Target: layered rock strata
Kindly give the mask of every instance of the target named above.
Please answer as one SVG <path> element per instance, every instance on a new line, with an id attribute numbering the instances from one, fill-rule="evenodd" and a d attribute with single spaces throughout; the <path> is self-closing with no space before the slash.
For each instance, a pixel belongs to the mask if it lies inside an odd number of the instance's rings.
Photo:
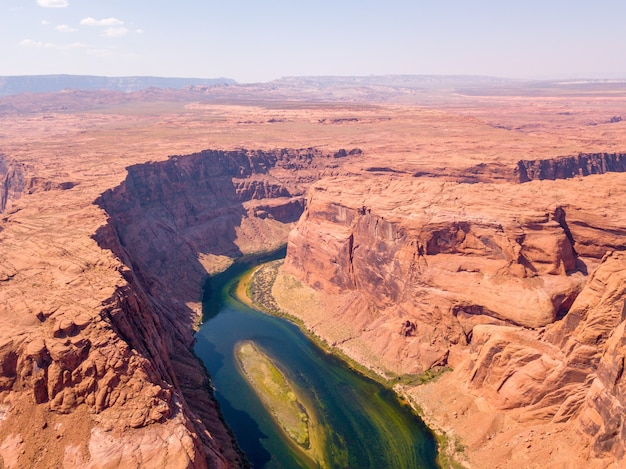
<path id="1" fill-rule="evenodd" d="M 626 221 L 618 207 L 626 198 L 624 174 L 611 174 L 559 181 L 532 181 L 524 184 L 498 183 L 461 184 L 399 174 L 363 175 L 357 179 L 330 178 L 312 186 L 303 217 L 290 235 L 284 271 L 336 300 L 327 307 L 330 323 L 305 321 L 309 327 L 353 358 L 391 378 L 399 373 L 419 373 L 432 367 L 449 364 L 469 392 L 486 399 L 496 409 L 525 409 L 523 419 L 542 421 L 575 421 L 590 442 L 592 456 L 623 459 L 624 448 L 621 411 L 624 401 L 623 383 L 624 269 L 626 244 Z M 538 177 L 552 179 L 553 173 L 541 173 Z"/>
<path id="2" fill-rule="evenodd" d="M 225 431 L 209 389 L 210 384 L 201 364 L 193 354 L 193 329 L 199 318 L 199 302 L 207 272 L 202 260 L 228 259 L 280 245 L 303 210 L 303 197 L 308 186 L 326 172 L 336 172 L 344 159 L 349 156 L 344 150 L 330 155 L 314 149 L 266 151 L 208 151 L 186 156 L 174 156 L 163 162 L 138 165 L 128 168 L 128 177 L 122 185 L 103 194 L 97 202 L 109 214 L 110 222 L 98 232 L 96 238 L 100 246 L 112 250 L 125 266 L 123 273 L 130 291 L 118 291 L 111 301 L 127 314 L 114 319 L 119 335 L 144 356 L 164 360 L 162 373 L 173 388 L 172 399 L 189 418 L 202 444 L 208 461 L 221 461 L 228 466 L 241 464 L 241 460 L 232 448 L 233 442 Z M 158 333 L 148 330 L 144 320 L 135 316 L 137 294 L 144 295 L 151 314 L 159 326 Z M 154 351 L 154 337 L 159 337 L 162 348 Z M 361 153 L 354 149 L 352 157 Z"/>
<path id="3" fill-rule="evenodd" d="M 437 171 L 431 169 L 414 173 L 414 177 L 435 177 L 439 179 L 463 183 L 473 183 L 484 182 L 488 183 L 501 182 L 523 183 L 535 180 L 547 180 L 566 179 L 613 172 L 626 172 L 626 153 L 579 153 L 579 155 L 540 159 L 521 159 L 514 165 L 497 162 L 482 163 L 464 168 L 443 168 Z M 378 172 L 396 172 L 393 168 L 385 167 L 370 167 L 367 171 Z"/>
<path id="4" fill-rule="evenodd" d="M 30 176 L 28 169 L 24 164 L 9 159 L 0 154 L 0 214 L 10 207 L 13 201 L 18 199 L 24 194 L 31 194 L 39 191 L 62 190 L 67 190 L 73 188 L 76 184 L 71 181 L 58 182 L 50 181 L 40 177 Z"/>
<path id="5" fill-rule="evenodd" d="M 518 162 L 517 173 L 520 182 L 527 182 L 532 180 L 559 179 L 565 179 L 579 176 L 581 177 L 596 174 L 603 174 L 609 172 L 626 172 L 626 154 L 618 153 L 598 153 L 588 154 L 582 153 L 576 156 L 537 160 L 522 160 Z"/>
<path id="6" fill-rule="evenodd" d="M 313 149 L 262 151 L 208 151 L 130 167 L 125 182 L 97 198 L 99 208 L 89 202 L 73 205 L 71 211 L 59 201 L 65 215 L 51 233 L 47 223 L 59 209 L 50 196 L 46 208 L 21 204 L 33 178 L 14 169 L 6 170 L 10 200 L 19 202 L 17 208 L 7 206 L 0 235 L 6 255 L 0 261 L 0 304 L 4 334 L 0 334 L 0 455 L 5 467 L 122 467 L 223 468 L 244 466 L 244 459 L 221 419 L 205 369 L 192 352 L 194 327 L 200 321 L 202 288 L 208 272 L 224 267 L 233 257 L 285 243 L 288 232 L 303 210 L 303 197 L 309 185 L 325 174 L 339 174 L 343 162 L 359 156 L 360 151 L 328 153 Z M 95 229 L 104 212 L 109 222 Z M 54 298 L 39 294 L 52 291 Z M 45 250 L 45 259 L 36 254 Z"/>

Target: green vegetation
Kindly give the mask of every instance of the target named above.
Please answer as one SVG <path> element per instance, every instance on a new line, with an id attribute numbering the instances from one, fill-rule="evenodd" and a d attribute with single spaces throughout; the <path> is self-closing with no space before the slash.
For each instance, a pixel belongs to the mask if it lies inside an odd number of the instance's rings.
<path id="1" fill-rule="evenodd" d="M 299 318 L 287 313 L 278 306 L 272 294 L 272 288 L 278 274 L 278 270 L 285 260 L 281 259 L 266 263 L 253 271 L 250 277 L 244 278 L 246 295 L 249 300 L 251 306 L 267 314 L 285 319 L 293 323 L 313 342 L 323 350 L 340 359 L 353 370 L 370 379 L 387 387 L 391 387 L 395 383 L 355 361 L 339 350 L 333 347 L 324 339 L 312 333 Z M 236 299 L 245 302 L 246 298 L 241 297 L 241 291 Z"/>
<path id="2" fill-rule="evenodd" d="M 244 276 L 242 284 L 235 293 L 240 301 L 245 301 L 248 305 L 268 314 L 286 319 L 297 325 L 302 332 L 322 349 L 342 360 L 352 369 L 364 376 L 383 385 L 389 389 L 397 385 L 406 386 L 414 386 L 426 384 L 436 380 L 445 373 L 452 370 L 450 366 L 436 367 L 425 371 L 419 374 L 396 375 L 390 372 L 383 376 L 360 364 L 329 344 L 323 339 L 312 333 L 305 326 L 302 320 L 285 312 L 277 303 L 272 294 L 272 288 L 277 277 L 279 268 L 283 264 L 283 259 L 263 264 L 248 275 Z M 433 432 L 437 441 L 439 452 L 437 463 L 442 469 L 465 469 L 465 466 L 458 462 L 458 456 L 464 453 L 465 447 L 457 436 L 452 441 L 445 433 Z M 424 415 L 420 405 L 407 395 L 403 395 L 399 397 L 400 402 L 411 406 L 418 415 Z"/>
<path id="3" fill-rule="evenodd" d="M 284 260 L 277 260 L 269 262 L 256 269 L 246 287 L 246 294 L 251 300 L 255 306 L 262 308 L 262 310 L 270 314 L 280 316 L 284 314 L 276 302 L 272 294 L 272 287 L 278 274 L 278 270 Z"/>
<path id="4" fill-rule="evenodd" d="M 250 383 L 264 405 L 291 439 L 304 449 L 310 449 L 309 416 L 307 410 L 298 398 L 293 388 L 275 364 L 250 341 L 245 341 L 238 344 L 235 351 L 238 364 L 241 368 L 242 374 Z"/>
<path id="5" fill-rule="evenodd" d="M 460 438 L 456 437 L 451 441 L 449 437 L 444 433 L 435 433 L 439 449 L 437 460 L 438 465 L 443 469 L 466 469 L 465 466 L 456 460 L 459 454 L 463 454 L 465 450 L 465 446 L 461 442 Z"/>
<path id="6" fill-rule="evenodd" d="M 450 366 L 438 367 L 427 370 L 419 374 L 408 374 L 399 376 L 387 371 L 385 377 L 353 360 L 341 351 L 331 346 L 322 338 L 310 332 L 305 326 L 302 320 L 283 311 L 277 303 L 272 294 L 272 288 L 278 274 L 278 270 L 284 261 L 282 258 L 262 265 L 244 279 L 245 295 L 250 302 L 252 306 L 268 314 L 286 319 L 298 326 L 307 337 L 323 349 L 345 362 L 349 367 L 370 379 L 390 388 L 397 384 L 412 386 L 425 384 L 435 380 L 445 373 L 452 370 Z M 242 292 L 238 291 L 238 299 L 245 301 Z"/>
<path id="7" fill-rule="evenodd" d="M 439 366 L 428 369 L 419 374 L 407 374 L 395 377 L 389 380 L 389 384 L 400 384 L 408 386 L 414 386 L 426 384 L 435 381 L 443 374 L 449 371 L 452 371 L 452 368 L 448 366 Z"/>

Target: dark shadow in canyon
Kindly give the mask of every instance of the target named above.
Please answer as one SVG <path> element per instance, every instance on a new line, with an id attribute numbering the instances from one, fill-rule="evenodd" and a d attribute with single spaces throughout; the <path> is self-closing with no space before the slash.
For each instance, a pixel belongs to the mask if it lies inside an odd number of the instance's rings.
<path id="1" fill-rule="evenodd" d="M 148 359 L 163 364 L 159 367 L 161 379 L 171 385 L 179 396 L 209 455 L 215 439 L 221 447 L 233 447 L 232 435 L 225 431 L 209 378 L 203 365 L 193 352 L 194 330 L 199 315 L 189 305 L 200 303 L 207 272 L 201 261 L 205 255 L 211 264 L 217 256 L 240 258 L 245 254 L 239 244 L 242 228 L 246 233 L 246 249 L 258 252 L 266 250 L 268 241 L 278 233 L 285 239 L 273 240 L 280 244 L 285 243 L 287 230 L 280 227 L 298 220 L 304 209 L 304 196 L 309 186 L 329 170 L 334 172 L 349 156 L 360 156 L 360 151 L 329 153 L 311 148 L 299 150 L 285 149 L 266 151 L 237 150 L 233 151 L 208 150 L 185 156 L 173 156 L 164 161 L 128 166 L 128 175 L 120 185 L 103 193 L 94 203 L 108 214 L 108 223 L 97 230 L 93 237 L 101 248 L 112 251 L 124 265 L 119 271 L 128 284 L 126 293 L 135 297 L 134 306 L 123 309 L 123 314 L 111 317 L 111 322 L 133 349 Z M 144 335 L 142 325 L 147 316 L 158 325 L 150 333 Z"/>
<path id="2" fill-rule="evenodd" d="M 108 213 L 109 223 L 99 229 L 94 238 L 102 248 L 110 250 L 126 265 L 156 307 L 160 309 L 182 340 L 190 346 L 192 340 L 191 327 L 197 315 L 185 305 L 190 302 L 200 302 L 202 295 L 202 288 L 207 272 L 200 261 L 203 256 L 222 256 L 239 259 L 243 254 L 237 242 L 239 229 L 245 222 L 249 244 L 259 251 L 265 250 L 264 242 L 274 233 L 268 227 L 297 221 L 304 208 L 304 194 L 310 184 L 320 178 L 326 168 L 336 167 L 345 153 L 327 154 L 315 149 L 283 150 L 269 151 L 207 151 L 185 156 L 173 156 L 164 161 L 129 166 L 127 178 L 119 186 L 104 193 L 94 202 Z"/>
<path id="3" fill-rule="evenodd" d="M 246 431 L 240 435 L 240 442 L 242 446 L 247 448 L 246 454 L 249 459 L 255 462 L 258 467 L 263 467 L 272 460 L 272 456 L 260 442 L 269 437 L 262 432 L 257 423 L 250 415 L 243 411 L 235 409 L 230 405 L 228 400 L 220 396 L 220 401 L 225 413 L 231 415 L 233 420 L 238 422 Z M 221 394 L 216 392 L 216 396 Z"/>

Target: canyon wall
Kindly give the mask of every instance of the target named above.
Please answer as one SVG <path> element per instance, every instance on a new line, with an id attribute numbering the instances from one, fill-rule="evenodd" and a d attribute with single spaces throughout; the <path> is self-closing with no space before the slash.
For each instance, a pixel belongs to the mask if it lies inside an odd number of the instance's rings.
<path id="1" fill-rule="evenodd" d="M 321 287 L 301 311 L 308 314 L 321 304 L 323 312 L 306 321 L 306 325 L 352 356 L 400 384 L 413 382 L 418 371 L 447 363 L 455 368 L 429 384 L 407 390 L 427 414 L 441 404 L 428 423 L 460 436 L 474 467 L 576 467 L 570 460 L 578 448 L 617 458 L 622 450 L 623 356 L 619 283 L 624 234 L 622 177 L 610 160 L 626 143 L 623 103 L 614 93 L 590 85 L 532 88 L 515 86 L 514 96 L 461 97 L 445 83 L 432 89 L 402 91 L 366 86 L 312 88 L 299 80 L 286 84 L 130 93 L 75 91 L 7 97 L 0 102 L 0 209 L 0 464 L 4 467 L 194 467 L 238 465 L 241 460 L 210 399 L 210 384 L 199 362 L 189 353 L 200 312 L 201 287 L 207 273 L 225 268 L 234 256 L 283 242 L 306 201 L 308 186 L 320 178 L 340 178 L 344 187 L 319 184 L 289 248 L 295 275 Z M 200 148 L 235 148 L 236 144 L 251 148 L 360 146 L 367 153 L 302 150 L 254 151 L 214 151 L 162 161 L 166 154 L 189 154 Z M 590 158 L 559 162 L 550 155 L 575 155 L 595 155 L 590 171 L 606 174 L 584 176 Z M 305 232 L 318 242 L 309 249 L 319 258 L 304 260 Z M 542 423 L 531 442 L 523 417 Z M 568 439 L 568 427 L 579 427 L 586 439 Z M 548 391 L 557 383 L 565 383 L 563 399 Z M 317 218 L 324 196 L 329 217 Z M 520 161 L 530 181 L 520 184 Z M 330 274 L 315 272 L 315 261 Z M 307 286 L 294 280 L 288 287 Z"/>
<path id="2" fill-rule="evenodd" d="M 4 212 L 10 202 L 15 199 L 20 197 L 25 188 L 25 178 L 23 165 L 7 159 L 7 158 L 0 155 L 0 213 Z"/>
<path id="3" fill-rule="evenodd" d="M 304 194 L 310 184 L 325 174 L 335 174 L 346 157 L 360 154 L 359 150 L 329 154 L 313 149 L 298 150 L 252 151 L 206 151 L 191 155 L 170 157 L 167 161 L 131 166 L 124 184 L 101 195 L 97 202 L 109 215 L 109 223 L 98 231 L 95 238 L 101 247 L 111 250 L 124 264 L 122 273 L 126 282 L 111 299 L 109 316 L 121 338 L 157 369 L 157 374 L 167 385 L 169 402 L 176 403 L 181 414 L 187 417 L 210 463 L 230 466 L 243 464 L 231 436 L 225 429 L 210 390 L 209 378 L 192 350 L 194 325 L 199 321 L 202 286 L 210 268 L 247 253 L 274 248 L 285 242 L 288 231 L 304 209 Z M 168 409 L 165 417 L 169 419 L 174 412 Z"/>
<path id="4" fill-rule="evenodd" d="M 626 154 L 618 153 L 594 153 L 590 154 L 580 153 L 579 155 L 548 159 L 526 160 L 520 160 L 517 165 L 516 172 L 519 182 L 527 182 L 532 180 L 559 179 L 563 179 L 581 176 L 581 177 L 596 174 L 604 174 L 608 172 L 626 172 Z"/>
<path id="5" fill-rule="evenodd" d="M 0 214 L 10 207 L 12 202 L 18 199 L 24 194 L 31 194 L 39 191 L 62 190 L 67 190 L 73 188 L 76 184 L 71 181 L 55 182 L 38 177 L 30 176 L 28 166 L 7 158 L 0 154 Z"/>
<path id="6" fill-rule="evenodd" d="M 527 163 L 525 184 L 498 176 L 515 173 L 515 167 L 481 167 L 480 180 L 467 185 L 449 177 L 416 177 L 399 171 L 357 171 L 361 151 L 280 150 L 208 151 L 130 167 L 124 183 L 101 194 L 96 207 L 79 205 L 33 246 L 23 227 L 36 231 L 42 217 L 54 219 L 55 206 L 10 206 L 26 194 L 72 189 L 77 184 L 32 177 L 27 166 L 2 159 L 3 229 L 11 231 L 0 268 L 7 334 L 0 336 L 0 417 L 5 423 L 0 445 L 6 466 L 26 464 L 102 467 L 113 464 L 152 467 L 236 467 L 245 463 L 212 398 L 210 381 L 193 351 L 193 329 L 200 319 L 202 286 L 207 274 L 223 269 L 234 257 L 283 244 L 293 226 L 284 269 L 330 297 L 331 313 L 309 327 L 358 361 L 391 378 L 451 365 L 456 379 L 499 411 L 524 409 L 528 419 L 574 423 L 588 437 L 593 454 L 623 458 L 623 290 L 626 223 L 621 215 L 625 184 L 617 162 L 578 159 L 607 173 L 574 179 L 561 166 L 581 172 L 579 163 Z M 100 220 L 90 211 L 99 210 L 109 218 L 97 231 L 75 220 Z M 79 229 L 87 245 L 65 235 Z M 43 441 L 63 440 L 44 453 Z M 39 295 L 44 283 L 55 298 Z M 11 428 L 28 428 L 28 434 L 11 434 Z M 38 249 L 46 251 L 46 259 L 35 258 Z M 551 181 L 553 174 L 564 175 L 565 181 Z"/>
<path id="7" fill-rule="evenodd" d="M 415 374 L 445 365 L 453 366 L 455 379 L 498 411 L 523 410 L 522 420 L 544 422 L 574 422 L 589 443 L 591 457 L 623 460 L 625 443 L 622 413 L 624 402 L 624 279 L 626 240 L 626 220 L 618 206 L 626 199 L 624 174 L 608 174 L 625 169 L 620 155 L 583 155 L 546 164 L 534 162 L 517 166 L 526 170 L 518 182 L 493 181 L 468 184 L 392 173 L 364 174 L 358 177 L 325 179 L 312 187 L 303 216 L 289 238 L 287 257 L 283 270 L 336 301 L 326 301 L 329 322 L 304 320 L 308 327 L 348 355 L 391 379 L 398 374 Z M 584 176 L 597 172 L 606 174 L 558 181 L 574 174 Z"/>
<path id="8" fill-rule="evenodd" d="M 76 202 L 78 194 L 68 183 L 55 185 L 34 177 L 26 166 L 7 162 L 3 166 L 5 206 L 0 233 L 3 249 L 0 261 L 0 306 L 1 314 L 0 353 L 0 452 L 3 467 L 123 467 L 220 468 L 245 466 L 245 460 L 221 418 L 206 370 L 193 353 L 194 329 L 201 320 L 202 288 L 208 274 L 224 269 L 235 257 L 285 244 L 289 231 L 304 209 L 304 195 L 311 184 L 325 175 L 344 175 L 343 162 L 360 157 L 359 150 L 326 153 L 315 149 L 289 150 L 262 151 L 207 151 L 129 167 L 127 177 L 120 185 L 101 194 L 93 205 L 92 200 Z"/>
<path id="9" fill-rule="evenodd" d="M 414 173 L 413 177 L 435 177 L 439 179 L 463 183 L 523 183 L 535 180 L 549 180 L 566 179 L 613 172 L 626 172 L 626 153 L 579 153 L 578 155 L 539 159 L 526 159 L 518 160 L 516 165 L 494 161 L 461 168 L 434 168 Z M 395 172 L 391 167 L 372 167 L 367 170 L 374 172 Z"/>

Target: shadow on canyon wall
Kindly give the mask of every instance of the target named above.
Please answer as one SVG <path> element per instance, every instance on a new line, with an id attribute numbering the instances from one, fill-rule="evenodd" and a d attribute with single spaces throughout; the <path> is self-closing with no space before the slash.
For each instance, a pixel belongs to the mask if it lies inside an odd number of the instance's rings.
<path id="1" fill-rule="evenodd" d="M 226 434 L 214 401 L 208 376 L 192 350 L 198 313 L 192 306 L 200 303 L 207 274 L 206 266 L 285 243 L 288 231 L 304 210 L 306 192 L 312 183 L 327 175 L 349 174 L 342 163 L 361 156 L 360 150 L 327 153 L 310 148 L 298 150 L 245 150 L 225 151 L 209 150 L 185 156 L 172 156 L 168 160 L 131 166 L 125 181 L 103 194 L 94 202 L 108 214 L 109 223 L 98 230 L 94 237 L 101 248 L 111 250 L 124 264 L 120 271 L 127 283 L 125 292 L 118 291 L 114 302 L 119 305 L 111 315 L 111 322 L 129 345 L 158 366 L 162 379 L 173 387 L 209 454 L 215 437 L 221 447 L 233 446 L 232 435 Z M 473 171 L 471 167 L 459 174 L 413 174 L 455 179 L 462 176 L 457 182 L 505 181 L 519 183 L 535 179 L 556 179 L 626 170 L 622 154 L 581 155 L 550 160 L 521 161 L 515 166 L 484 165 Z M 567 230 L 577 230 L 577 220 L 568 220 L 571 226 L 565 224 L 564 214 L 557 222 Z M 578 247 L 593 255 L 595 244 Z M 157 326 L 145 331 L 146 317 Z"/>
<path id="2" fill-rule="evenodd" d="M 112 251 L 124 265 L 119 271 L 131 288 L 121 297 L 134 297 L 134 308 L 118 308 L 110 320 L 129 345 L 151 361 L 166 362 L 161 374 L 164 380 L 174 387 L 204 444 L 206 454 L 210 454 L 213 437 L 222 448 L 232 446 L 232 436 L 225 433 L 212 394 L 210 382 L 202 364 L 193 354 L 194 330 L 199 314 L 189 304 L 199 305 L 207 272 L 201 260 L 210 263 L 240 257 L 248 252 L 265 250 L 271 243 L 284 244 L 290 228 L 303 212 L 305 193 L 309 186 L 329 171 L 336 171 L 347 157 L 361 155 L 360 150 L 327 153 L 311 148 L 299 150 L 246 151 L 207 151 L 185 156 L 172 156 L 168 160 L 131 166 L 125 181 L 102 194 L 94 203 L 107 212 L 110 221 L 95 233 L 94 238 L 101 248 Z M 158 337 L 142 333 L 146 315 L 155 317 Z M 155 343 L 164 345 L 165 355 Z"/>
<path id="3" fill-rule="evenodd" d="M 125 181 L 117 187 L 104 193 L 95 203 L 107 212 L 110 222 L 96 233 L 95 238 L 101 247 L 113 251 L 124 264 L 130 268 L 144 290 L 154 302 L 167 307 L 165 313 L 189 345 L 191 337 L 190 326 L 196 315 L 190 311 L 189 317 L 180 318 L 186 303 L 200 301 L 203 282 L 208 273 L 201 261 L 206 256 L 213 260 L 217 255 L 234 259 L 243 255 L 242 244 L 251 250 L 263 250 L 279 233 L 285 240 L 273 240 L 278 244 L 285 244 L 288 223 L 296 222 L 304 209 L 304 195 L 309 185 L 320 178 L 327 168 L 336 168 L 346 152 L 327 154 L 315 149 L 299 150 L 249 151 L 206 151 L 186 156 L 174 156 L 165 161 L 131 166 Z"/>

